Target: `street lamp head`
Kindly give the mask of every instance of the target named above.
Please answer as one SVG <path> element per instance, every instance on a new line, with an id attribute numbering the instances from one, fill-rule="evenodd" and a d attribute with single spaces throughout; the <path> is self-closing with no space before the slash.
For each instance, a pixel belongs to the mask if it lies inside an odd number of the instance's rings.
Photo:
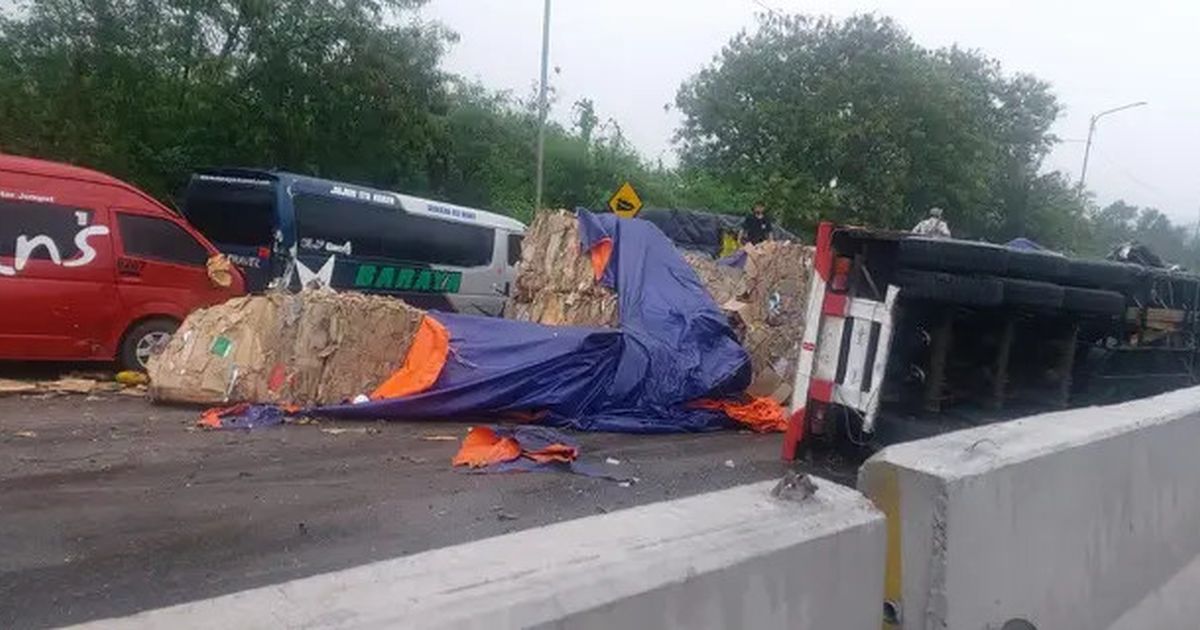
<path id="1" fill-rule="evenodd" d="M 1132 108 L 1148 105 L 1148 102 L 1144 101 L 1138 101 L 1100 112 L 1092 117 L 1095 120 L 1106 115 Z"/>

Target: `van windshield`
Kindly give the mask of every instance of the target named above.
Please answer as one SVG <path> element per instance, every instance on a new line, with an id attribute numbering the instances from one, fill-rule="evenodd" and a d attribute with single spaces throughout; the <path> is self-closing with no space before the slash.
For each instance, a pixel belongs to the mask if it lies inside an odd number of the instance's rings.
<path id="1" fill-rule="evenodd" d="M 183 206 L 185 217 L 212 242 L 219 245 L 250 246 L 262 246 L 272 244 L 276 225 L 274 185 L 272 181 L 210 175 L 195 175 L 191 180 L 186 191 Z"/>

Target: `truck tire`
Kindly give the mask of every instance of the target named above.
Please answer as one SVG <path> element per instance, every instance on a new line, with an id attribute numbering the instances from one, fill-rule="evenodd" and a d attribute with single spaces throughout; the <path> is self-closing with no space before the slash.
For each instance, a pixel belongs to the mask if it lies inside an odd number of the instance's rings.
<path id="1" fill-rule="evenodd" d="M 1113 291 L 1065 287 L 1063 298 L 1063 309 L 1071 312 L 1111 316 L 1118 316 L 1124 313 L 1126 306 L 1126 301 L 1124 295 Z"/>
<path id="2" fill-rule="evenodd" d="M 915 237 L 907 237 L 899 241 L 898 260 L 901 266 L 932 270 L 1001 275 L 1005 274 L 1008 252 L 1006 248 L 986 243 L 958 240 Z"/>
<path id="3" fill-rule="evenodd" d="M 1057 309 L 1062 307 L 1064 298 L 1064 288 L 1054 284 L 1029 280 L 1010 278 L 1001 278 L 1000 280 L 1003 285 L 1003 299 L 1005 304 L 1013 306 L 1030 307 L 1049 309 Z"/>
<path id="4" fill-rule="evenodd" d="M 146 362 L 155 346 L 166 341 L 177 330 L 179 323 L 173 320 L 165 318 L 155 318 L 139 322 L 128 330 L 122 339 L 118 355 L 118 359 L 121 369 L 146 372 Z"/>
<path id="5" fill-rule="evenodd" d="M 1018 278 L 1055 282 L 1060 281 L 1068 277 L 1069 269 L 1069 259 L 1061 255 L 1044 252 L 1009 250 L 1007 265 L 1007 275 Z"/>
<path id="6" fill-rule="evenodd" d="M 992 306 L 1000 304 L 1003 298 L 1003 284 L 995 278 L 967 276 L 938 272 L 901 269 L 894 275 L 894 280 L 901 289 L 900 297 L 976 306 Z"/>
<path id="7" fill-rule="evenodd" d="M 1119 289 L 1131 285 L 1135 279 L 1140 268 L 1132 264 L 1100 260 L 1072 259 L 1069 263 L 1068 274 L 1066 280 L 1068 284 L 1099 289 Z"/>

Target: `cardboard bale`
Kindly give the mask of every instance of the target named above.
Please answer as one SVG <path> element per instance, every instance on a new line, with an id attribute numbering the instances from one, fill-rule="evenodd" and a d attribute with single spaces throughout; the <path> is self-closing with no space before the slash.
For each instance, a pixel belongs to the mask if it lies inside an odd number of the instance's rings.
<path id="1" fill-rule="evenodd" d="M 713 299 L 718 305 L 723 305 L 735 299 L 744 292 L 744 271 L 735 267 L 718 264 L 716 260 L 706 255 L 694 252 L 682 252 L 683 257 L 695 271 Z"/>
<path id="2" fill-rule="evenodd" d="M 550 325 L 570 325 L 600 327 L 615 327 L 618 322 L 616 293 L 595 281 L 590 256 L 581 249 L 576 214 L 565 210 L 539 212 L 527 230 L 522 245 L 522 256 L 514 292 L 505 309 L 505 314 L 508 318 Z"/>
<path id="3" fill-rule="evenodd" d="M 569 325 L 595 327 L 615 327 L 618 321 L 617 314 L 617 302 L 615 293 L 608 291 L 599 294 L 591 293 L 544 291 L 529 302 L 510 302 L 510 311 L 506 311 L 506 315 L 512 319 L 535 322 L 547 325 Z"/>
<path id="4" fill-rule="evenodd" d="M 216 405 L 238 402 L 282 403 L 304 405 L 337 403 L 371 391 L 401 365 L 424 312 L 393 298 L 325 290 L 241 297 L 191 314 L 159 355 L 150 359 L 150 395 L 155 400 Z"/>
<path id="5" fill-rule="evenodd" d="M 787 396 L 794 378 L 799 348 L 804 332 L 814 250 L 811 246 L 783 241 L 770 241 L 745 247 L 747 258 L 744 269 L 742 292 L 738 298 L 746 304 L 739 313 L 748 328 L 743 344 L 750 356 L 755 376 L 752 388 L 758 391 L 772 390 L 772 397 Z"/>

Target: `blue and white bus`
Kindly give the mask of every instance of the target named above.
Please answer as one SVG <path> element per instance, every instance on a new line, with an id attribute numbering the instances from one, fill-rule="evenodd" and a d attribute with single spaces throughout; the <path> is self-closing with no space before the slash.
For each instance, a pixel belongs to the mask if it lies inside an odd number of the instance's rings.
<path id="1" fill-rule="evenodd" d="M 194 172 L 182 202 L 184 215 L 244 272 L 250 292 L 281 284 L 293 288 L 313 285 L 391 295 L 423 308 L 500 316 L 516 275 L 524 224 L 503 215 L 367 187 L 277 171 L 225 168 Z"/>

